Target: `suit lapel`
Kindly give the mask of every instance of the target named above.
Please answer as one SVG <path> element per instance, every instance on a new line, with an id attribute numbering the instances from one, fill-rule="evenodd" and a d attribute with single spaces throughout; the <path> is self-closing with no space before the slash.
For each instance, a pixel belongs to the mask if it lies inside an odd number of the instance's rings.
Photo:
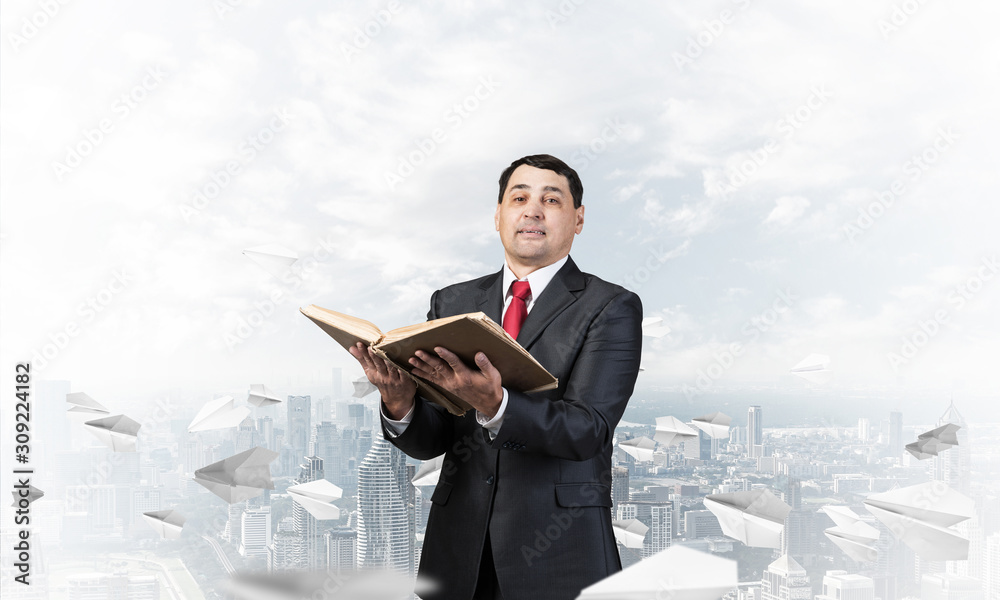
<path id="1" fill-rule="evenodd" d="M 541 295 L 537 298 L 518 335 L 517 340 L 522 347 L 528 349 L 531 345 L 541 334 L 551 321 L 576 300 L 579 294 L 585 287 L 584 276 L 570 257 L 545 288 Z"/>
<path id="2" fill-rule="evenodd" d="M 503 283 L 503 269 L 502 269 L 491 278 L 488 278 L 480 284 L 480 293 L 477 303 L 480 311 L 484 313 L 491 319 L 499 324 L 502 323 L 502 314 L 504 295 L 505 290 L 502 289 Z"/>

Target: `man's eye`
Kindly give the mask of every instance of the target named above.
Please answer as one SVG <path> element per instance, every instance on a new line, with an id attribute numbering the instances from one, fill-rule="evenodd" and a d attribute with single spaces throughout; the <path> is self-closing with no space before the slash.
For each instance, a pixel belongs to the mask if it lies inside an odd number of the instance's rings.
<path id="1" fill-rule="evenodd" d="M 515 202 L 520 202 L 525 200 L 524 197 L 516 197 L 512 200 Z"/>
<path id="2" fill-rule="evenodd" d="M 546 202 L 552 203 L 554 204 L 559 202 L 559 199 L 557 198 L 551 197 L 546 199 Z"/>

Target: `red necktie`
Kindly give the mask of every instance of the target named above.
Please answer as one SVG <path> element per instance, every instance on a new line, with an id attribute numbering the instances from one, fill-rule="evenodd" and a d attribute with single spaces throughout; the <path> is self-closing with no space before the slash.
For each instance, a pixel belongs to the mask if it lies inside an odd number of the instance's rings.
<path id="1" fill-rule="evenodd" d="M 513 297 L 503 319 L 503 329 L 512 337 L 516 339 L 518 334 L 527 315 L 526 301 L 531 292 L 529 282 L 527 281 L 514 281 L 512 284 L 512 293 Z"/>

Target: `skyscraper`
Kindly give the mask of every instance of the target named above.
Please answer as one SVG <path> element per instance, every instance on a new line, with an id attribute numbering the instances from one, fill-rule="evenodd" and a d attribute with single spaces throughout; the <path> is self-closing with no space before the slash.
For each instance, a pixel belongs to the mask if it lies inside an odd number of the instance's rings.
<path id="1" fill-rule="evenodd" d="M 888 457 L 900 457 L 903 451 L 902 433 L 903 423 L 903 416 L 901 412 L 895 411 L 889 413 Z"/>
<path id="2" fill-rule="evenodd" d="M 295 557 L 295 563 L 300 568 L 313 571 L 325 566 L 326 560 L 324 555 L 325 549 L 317 530 L 317 521 L 298 501 L 293 501 L 293 521 L 295 533 L 300 537 L 298 551 Z M 295 480 L 295 485 L 311 482 L 324 478 L 323 467 L 323 460 L 315 456 L 305 457 L 305 462 L 300 465 L 300 471 L 298 476 Z"/>
<path id="3" fill-rule="evenodd" d="M 379 431 L 374 439 L 370 449 L 358 469 L 358 527 L 357 560 L 359 568 L 377 568 L 390 569 L 405 573 L 411 573 L 413 569 L 407 505 L 409 482 L 406 478 L 406 468 L 405 455 L 397 448 L 384 439 Z"/>
<path id="4" fill-rule="evenodd" d="M 955 491 L 968 495 L 970 486 L 969 475 L 971 471 L 970 466 L 970 450 L 967 424 L 964 417 L 959 413 L 952 400 L 946 410 L 938 420 L 935 427 L 939 427 L 949 423 L 961 426 L 957 433 L 958 445 L 938 454 L 933 460 L 933 480 L 944 482 Z"/>
<path id="5" fill-rule="evenodd" d="M 788 555 L 783 555 L 768 566 L 761 581 L 761 600 L 810 600 L 812 596 L 812 590 L 809 578 L 804 568 Z"/>
<path id="6" fill-rule="evenodd" d="M 271 524 L 271 517 L 270 506 L 249 508 L 241 514 L 241 526 L 239 552 L 242 556 L 267 558 Z"/>
<path id="7" fill-rule="evenodd" d="M 822 594 L 816 596 L 815 600 L 875 600 L 874 582 L 871 578 L 856 574 L 850 574 L 842 570 L 832 570 L 826 572 L 822 582 Z"/>
<path id="8" fill-rule="evenodd" d="M 292 449 L 297 460 L 306 455 L 308 451 L 311 431 L 311 396 L 289 396 L 287 402 L 287 420 L 285 432 L 285 444 Z"/>
<path id="9" fill-rule="evenodd" d="M 699 430 L 696 438 L 687 440 L 683 442 L 683 449 L 685 458 L 703 461 L 710 461 L 713 457 L 713 439 L 703 431 Z"/>
<path id="10" fill-rule="evenodd" d="M 323 460 L 324 478 L 336 485 L 340 485 L 340 477 L 346 457 L 342 455 L 341 439 L 336 425 L 328 421 L 324 421 L 315 427 L 314 454 Z"/>
<path id="11" fill-rule="evenodd" d="M 763 437 L 762 414 L 761 406 L 754 405 L 749 407 L 748 411 L 747 440 L 747 455 L 753 458 L 764 456 L 763 449 Z"/>

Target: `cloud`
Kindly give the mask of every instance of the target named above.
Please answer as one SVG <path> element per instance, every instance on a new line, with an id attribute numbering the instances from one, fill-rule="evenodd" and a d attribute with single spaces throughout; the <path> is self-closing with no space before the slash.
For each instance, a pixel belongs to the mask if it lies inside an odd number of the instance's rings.
<path id="1" fill-rule="evenodd" d="M 810 201 L 805 197 L 786 196 L 778 198 L 775 202 L 775 206 L 764 220 L 765 225 L 772 224 L 779 227 L 786 227 L 801 217 L 810 205 Z"/>

